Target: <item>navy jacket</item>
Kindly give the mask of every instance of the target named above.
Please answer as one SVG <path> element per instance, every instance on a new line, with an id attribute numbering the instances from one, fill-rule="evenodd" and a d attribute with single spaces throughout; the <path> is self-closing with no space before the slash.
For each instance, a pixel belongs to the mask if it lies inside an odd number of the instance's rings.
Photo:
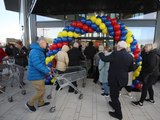
<path id="1" fill-rule="evenodd" d="M 28 80 L 32 81 L 35 80 L 41 80 L 45 78 L 45 75 L 49 74 L 50 70 L 46 67 L 45 62 L 45 60 L 44 49 L 41 48 L 38 43 L 34 43 L 30 46 L 31 50 L 29 55 L 28 66 Z"/>
<path id="2" fill-rule="evenodd" d="M 133 61 L 134 61 L 132 56 L 124 49 L 123 49 L 119 51 L 116 51 L 112 52 L 109 56 L 105 56 L 104 53 L 99 53 L 100 59 L 105 62 L 110 62 L 110 65 L 108 73 L 108 82 L 110 86 L 117 86 L 122 87 L 127 86 L 128 80 L 128 72 L 134 71 L 133 70 Z"/>

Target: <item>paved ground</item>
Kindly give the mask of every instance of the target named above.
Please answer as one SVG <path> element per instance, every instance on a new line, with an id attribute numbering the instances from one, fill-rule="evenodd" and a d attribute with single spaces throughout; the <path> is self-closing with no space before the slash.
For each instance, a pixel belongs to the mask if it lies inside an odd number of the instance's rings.
<path id="1" fill-rule="evenodd" d="M 24 105 L 27 100 L 33 95 L 34 91 L 30 83 L 26 79 L 25 82 L 27 83 L 26 87 L 27 93 L 26 95 L 22 95 L 20 90 L 16 84 L 13 88 L 9 87 L 7 87 L 7 91 L 13 96 L 14 101 L 10 104 L 7 100 L 7 98 L 4 94 L 0 94 L 0 120 L 115 120 L 108 115 L 108 111 L 112 111 L 112 110 L 108 104 L 109 99 L 111 98 L 105 98 L 101 95 L 101 91 L 99 85 L 93 83 L 91 79 L 87 79 L 86 82 L 86 87 L 82 89 L 82 83 L 81 81 L 77 82 L 79 83 L 79 89 L 83 92 L 84 96 L 82 100 L 78 100 L 78 94 L 76 95 L 72 93 L 68 93 L 67 90 L 68 88 L 61 90 L 57 98 L 56 109 L 55 113 L 50 113 L 49 110 L 51 106 L 47 106 L 42 108 L 37 109 L 36 113 L 31 113 L 26 109 Z M 131 101 L 137 99 L 139 99 L 140 95 L 140 93 L 133 93 L 133 99 L 129 98 L 124 95 L 125 91 L 122 91 L 122 96 L 121 94 L 120 99 L 122 107 L 123 116 L 123 120 L 160 120 L 160 85 L 159 83 L 154 86 L 155 92 L 155 98 L 156 104 L 153 104 L 145 102 L 143 108 L 136 107 L 132 105 L 131 106 Z M 46 93 L 49 93 L 50 88 L 48 85 L 47 88 Z M 52 100 L 47 100 L 46 98 L 46 101 L 51 101 L 52 103 Z M 53 93 L 55 92 L 54 90 Z"/>

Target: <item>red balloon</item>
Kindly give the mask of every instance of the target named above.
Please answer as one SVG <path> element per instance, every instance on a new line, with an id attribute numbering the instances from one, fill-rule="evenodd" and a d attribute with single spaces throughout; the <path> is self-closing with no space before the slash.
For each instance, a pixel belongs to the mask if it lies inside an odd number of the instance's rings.
<path id="1" fill-rule="evenodd" d="M 49 49 L 51 50 L 55 50 L 54 49 L 52 45 L 50 45 Z"/>
<path id="2" fill-rule="evenodd" d="M 115 24 L 113 27 L 115 31 L 120 30 L 120 25 L 119 24 Z"/>
<path id="3" fill-rule="evenodd" d="M 115 33 L 116 36 L 120 36 L 121 35 L 121 31 L 120 30 L 116 30 Z"/>
<path id="4" fill-rule="evenodd" d="M 115 18 L 110 20 L 112 21 L 111 22 L 112 26 L 114 26 L 117 22 Z"/>
<path id="5" fill-rule="evenodd" d="M 120 40 L 120 36 L 116 36 L 115 35 L 114 40 L 119 41 Z"/>
<path id="6" fill-rule="evenodd" d="M 111 20 L 112 19 L 108 16 L 106 16 L 107 20 Z"/>
<path id="7" fill-rule="evenodd" d="M 83 28 L 83 23 L 81 22 L 77 22 L 77 27 L 79 28 Z"/>
<path id="8" fill-rule="evenodd" d="M 135 88 L 137 89 L 141 89 L 141 87 L 142 87 L 140 83 L 136 84 Z"/>
<path id="9" fill-rule="evenodd" d="M 63 45 L 68 45 L 68 42 L 63 42 Z"/>
<path id="10" fill-rule="evenodd" d="M 84 31 L 88 31 L 89 27 L 87 25 L 83 25 L 83 29 Z"/>
<path id="11" fill-rule="evenodd" d="M 134 59 L 138 59 L 139 54 L 138 56 L 138 54 L 134 54 Z"/>
<path id="12" fill-rule="evenodd" d="M 57 44 L 52 44 L 53 48 L 56 49 L 57 49 Z"/>
<path id="13" fill-rule="evenodd" d="M 58 43 L 57 46 L 58 48 L 62 48 L 63 44 L 62 43 Z"/>
<path id="14" fill-rule="evenodd" d="M 77 21 L 74 21 L 70 24 L 75 27 L 77 26 Z"/>
<path id="15" fill-rule="evenodd" d="M 93 33 L 95 31 L 91 28 L 89 28 L 88 31 L 89 33 Z"/>
<path id="16" fill-rule="evenodd" d="M 136 48 L 138 48 L 138 44 L 136 44 Z"/>
<path id="17" fill-rule="evenodd" d="M 140 52 L 140 48 L 136 48 L 136 50 L 134 50 L 134 54 L 136 54 Z"/>

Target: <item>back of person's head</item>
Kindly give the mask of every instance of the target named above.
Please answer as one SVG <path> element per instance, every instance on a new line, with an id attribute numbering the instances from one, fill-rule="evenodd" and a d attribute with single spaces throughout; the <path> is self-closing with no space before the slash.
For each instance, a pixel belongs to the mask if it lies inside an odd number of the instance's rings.
<path id="1" fill-rule="evenodd" d="M 149 51 L 153 50 L 153 44 L 145 44 L 144 48 L 145 52 L 151 52 Z"/>
<path id="2" fill-rule="evenodd" d="M 89 46 L 93 46 L 93 42 L 91 40 L 89 43 Z"/>
<path id="3" fill-rule="evenodd" d="M 127 43 L 124 41 L 120 41 L 119 43 L 118 41 L 117 47 L 117 51 L 119 51 L 123 49 L 127 49 Z"/>
<path id="4" fill-rule="evenodd" d="M 79 46 L 79 45 L 76 41 L 73 45 L 73 47 L 78 48 Z"/>
<path id="5" fill-rule="evenodd" d="M 62 49 L 60 50 L 63 51 L 68 52 L 69 51 L 69 47 L 67 45 L 63 45 Z"/>
<path id="6" fill-rule="evenodd" d="M 47 47 L 47 43 L 44 37 L 42 36 L 38 38 L 37 42 L 40 46 L 41 48 L 45 49 Z"/>
<path id="7" fill-rule="evenodd" d="M 100 45 L 98 49 L 100 51 L 98 52 L 103 52 L 104 50 L 104 46 L 102 45 Z"/>

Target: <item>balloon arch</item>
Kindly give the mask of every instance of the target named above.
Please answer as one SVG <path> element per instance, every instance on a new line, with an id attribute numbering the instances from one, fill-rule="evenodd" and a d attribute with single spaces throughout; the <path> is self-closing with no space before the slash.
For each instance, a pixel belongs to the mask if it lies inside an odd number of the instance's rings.
<path id="1" fill-rule="evenodd" d="M 69 26 L 64 27 L 64 28 L 62 32 L 59 32 L 58 37 L 54 39 L 52 45 L 50 45 L 49 50 L 46 54 L 47 55 L 46 62 L 46 63 L 48 67 L 52 67 L 52 61 L 55 57 L 58 51 L 60 51 L 63 45 L 67 45 L 75 39 L 79 37 L 81 35 L 88 33 L 92 33 L 94 32 L 106 34 L 112 36 L 116 42 L 121 41 L 126 41 L 127 45 L 131 50 L 131 51 L 133 54 L 135 62 L 138 64 L 138 68 L 134 71 L 133 76 L 132 89 L 139 89 L 142 87 L 138 79 L 137 81 L 137 77 L 139 76 L 142 66 L 141 67 L 142 62 L 142 58 L 140 55 L 140 48 L 138 47 L 138 43 L 136 39 L 134 37 L 132 33 L 128 28 L 128 27 L 119 21 L 114 18 L 111 19 L 110 17 L 106 16 L 92 16 L 88 19 L 84 18 L 82 18 L 77 21 L 76 20 L 72 22 L 71 23 Z M 52 83 L 56 80 L 50 76 L 47 76 L 46 80 L 46 84 L 51 83 Z"/>

